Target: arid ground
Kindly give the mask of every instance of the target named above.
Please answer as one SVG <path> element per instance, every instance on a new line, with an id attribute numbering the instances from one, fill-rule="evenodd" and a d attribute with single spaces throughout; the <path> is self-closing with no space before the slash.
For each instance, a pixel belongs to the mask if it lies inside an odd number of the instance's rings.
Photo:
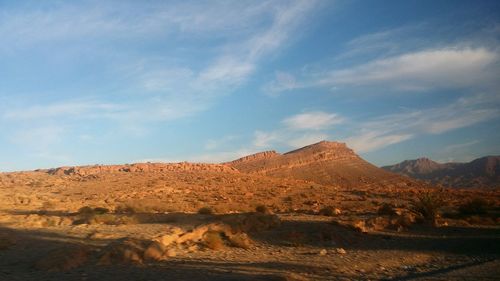
<path id="1" fill-rule="evenodd" d="M 266 153 L 223 164 L 141 164 L 106 166 L 66 167 L 55 169 L 0 174 L 0 280 L 497 280 L 500 275 L 500 192 L 496 189 L 465 189 L 439 188 L 383 171 L 365 162 L 351 151 L 335 143 L 321 143 L 287 154 Z"/>

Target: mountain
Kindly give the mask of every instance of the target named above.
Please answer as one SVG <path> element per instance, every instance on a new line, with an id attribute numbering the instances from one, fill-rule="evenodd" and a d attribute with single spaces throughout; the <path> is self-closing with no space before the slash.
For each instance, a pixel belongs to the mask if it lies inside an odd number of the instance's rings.
<path id="1" fill-rule="evenodd" d="M 433 184 L 438 184 L 449 187 L 486 187 L 491 188 L 500 187 L 500 156 L 488 156 L 479 158 L 467 163 L 438 163 L 426 158 L 422 158 L 414 160 L 407 160 L 391 166 L 386 166 L 381 168 L 388 171 L 427 181 Z"/>
<path id="2" fill-rule="evenodd" d="M 362 159 L 351 149 L 347 147 L 345 143 L 322 141 L 321 142 L 282 154 L 272 151 L 262 152 L 244 157 L 225 164 L 235 168 L 241 172 L 253 174 L 259 174 L 273 177 L 284 178 L 290 178 L 311 181 L 324 185 L 329 185 L 346 187 L 350 188 L 357 187 L 388 187 L 395 186 L 399 187 L 420 185 L 421 183 L 389 172 L 379 168 Z"/>

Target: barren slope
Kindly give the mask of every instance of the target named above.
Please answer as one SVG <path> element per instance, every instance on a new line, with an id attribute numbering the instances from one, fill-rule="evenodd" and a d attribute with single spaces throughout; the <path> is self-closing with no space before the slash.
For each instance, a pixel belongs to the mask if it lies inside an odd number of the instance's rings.
<path id="1" fill-rule="evenodd" d="M 351 188 L 356 187 L 382 187 L 386 188 L 412 186 L 421 185 L 418 182 L 386 171 L 375 166 L 362 159 L 343 143 L 323 141 L 284 154 L 280 154 L 274 151 L 263 152 L 241 158 L 226 164 L 242 172 L 252 174 L 259 174 L 281 178 L 293 178 L 311 181 L 325 185 L 345 187 Z"/>

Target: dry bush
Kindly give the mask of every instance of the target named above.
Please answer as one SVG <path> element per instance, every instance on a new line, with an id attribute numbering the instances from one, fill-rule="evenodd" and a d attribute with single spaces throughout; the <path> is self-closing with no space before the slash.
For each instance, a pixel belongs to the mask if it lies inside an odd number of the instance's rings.
<path id="1" fill-rule="evenodd" d="M 257 207 L 256 205 L 255 211 L 259 213 L 266 214 L 272 214 L 271 210 L 266 206 L 264 205 L 258 205 Z"/>
<path id="2" fill-rule="evenodd" d="M 139 223 L 137 218 L 133 215 L 127 214 L 128 215 L 116 214 L 110 214 L 109 209 L 100 207 L 93 208 L 86 206 L 80 208 L 73 222 L 74 225 L 85 224 L 101 224 L 112 225 L 131 224 L 135 224 Z"/>
<path id="3" fill-rule="evenodd" d="M 330 206 L 327 206 L 319 210 L 319 215 L 328 216 L 332 216 L 337 215 L 337 211 L 338 212 L 334 207 Z"/>
<path id="4" fill-rule="evenodd" d="M 461 215 L 479 215 L 486 214 L 486 210 L 489 204 L 486 200 L 478 197 L 467 201 L 459 206 L 458 210 Z"/>
<path id="5" fill-rule="evenodd" d="M 93 214 L 94 212 L 94 211 L 91 207 L 87 206 L 85 206 L 78 209 L 77 213 L 81 215 L 89 214 Z"/>
<path id="6" fill-rule="evenodd" d="M 117 213 L 124 214 L 135 214 L 136 212 L 136 210 L 131 206 L 127 204 L 122 204 L 124 205 L 119 205 L 115 208 L 115 212 Z"/>
<path id="7" fill-rule="evenodd" d="M 165 203 L 160 200 L 156 199 L 142 199 L 138 200 L 131 200 L 121 204 L 116 207 L 115 211 L 118 213 L 134 214 L 135 213 L 162 213 L 167 211 L 171 209 L 170 206 L 166 206 Z"/>
<path id="8" fill-rule="evenodd" d="M 93 209 L 94 213 L 97 214 L 105 214 L 110 212 L 110 210 L 106 208 L 102 207 L 97 207 Z"/>
<path id="9" fill-rule="evenodd" d="M 377 213 L 379 215 L 387 215 L 392 216 L 397 214 L 395 210 L 393 205 L 388 203 L 384 203 L 378 208 Z"/>
<path id="10" fill-rule="evenodd" d="M 198 210 L 198 214 L 206 215 L 210 215 L 214 214 L 214 212 L 212 208 L 208 207 L 203 207 Z"/>
<path id="11" fill-rule="evenodd" d="M 214 250 L 220 250 L 224 248 L 224 243 L 220 233 L 216 231 L 209 231 L 204 234 L 203 241 L 204 245 L 208 248 Z"/>
<path id="12" fill-rule="evenodd" d="M 481 216 L 473 215 L 465 219 L 467 223 L 471 224 L 472 225 L 496 225 L 497 223 L 493 218 L 486 216 Z"/>
<path id="13" fill-rule="evenodd" d="M 437 193 L 433 192 L 427 192 L 419 195 L 415 201 L 410 205 L 410 210 L 418 215 L 425 222 L 431 223 L 432 225 L 436 225 L 436 220 L 439 214 L 439 211 L 443 203 L 443 201 Z"/>

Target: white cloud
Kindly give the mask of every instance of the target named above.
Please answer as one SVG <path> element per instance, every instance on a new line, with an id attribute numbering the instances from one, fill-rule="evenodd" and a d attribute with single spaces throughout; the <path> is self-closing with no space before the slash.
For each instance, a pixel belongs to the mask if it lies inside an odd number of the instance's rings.
<path id="1" fill-rule="evenodd" d="M 298 114 L 290 117 L 286 118 L 283 122 L 287 127 L 293 130 L 318 130 L 330 128 L 333 125 L 342 123 L 344 119 L 333 113 L 327 113 L 319 111 L 314 112 L 310 112 Z"/>
<path id="2" fill-rule="evenodd" d="M 381 59 L 361 65 L 346 69 L 333 71 L 324 78 L 317 82 L 321 84 L 344 85 L 378 85 L 382 84 L 391 86 L 400 89 L 425 89 L 439 87 L 453 88 L 474 85 L 484 81 L 486 77 L 491 77 L 491 73 L 486 71 L 488 66 L 498 60 L 498 54 L 492 51 L 482 48 L 471 49 L 467 48 L 460 49 L 454 48 L 448 48 L 436 50 L 428 50 L 404 54 L 399 56 Z"/>
<path id="3" fill-rule="evenodd" d="M 24 129 L 19 129 L 14 132 L 9 138 L 12 143 L 19 145 L 29 145 L 29 149 L 35 151 L 42 151 L 51 147 L 61 142 L 65 131 L 65 129 L 59 126 L 51 125 L 41 126 L 36 128 Z"/>
<path id="4" fill-rule="evenodd" d="M 288 81 L 282 77 L 277 77 L 272 81 L 266 84 L 263 89 L 273 95 L 277 95 L 281 92 L 301 88 L 324 87 L 337 89 L 349 87 L 376 87 L 380 89 L 386 89 L 400 91 L 421 91 L 441 89 L 461 89 L 471 87 L 480 87 L 497 82 L 500 71 L 498 64 L 500 56 L 496 50 L 480 47 L 460 47 L 452 46 L 438 49 L 426 49 L 378 59 L 341 69 L 329 66 L 328 70 L 313 68 L 301 77 Z M 371 92 L 375 92 L 375 88 L 370 88 Z"/>
<path id="5" fill-rule="evenodd" d="M 256 147 L 263 148 L 268 147 L 274 142 L 281 139 L 281 133 L 277 132 L 270 132 L 256 131 L 254 134 L 254 138 L 253 145 Z"/>
<path id="6" fill-rule="evenodd" d="M 57 117 L 61 116 L 68 117 L 81 117 L 90 118 L 101 117 L 104 115 L 112 116 L 125 108 L 116 104 L 95 102 L 95 101 L 82 100 L 80 101 L 69 101 L 44 105 L 37 105 L 19 108 L 6 109 L 2 117 L 6 119 L 15 119 L 19 120 L 28 119 L 37 119 Z"/>
<path id="7" fill-rule="evenodd" d="M 411 139 L 414 136 L 410 134 L 381 134 L 377 132 L 367 131 L 369 132 L 359 134 L 348 138 L 344 140 L 349 147 L 353 149 L 357 153 L 363 153 L 372 151 L 376 150 L 401 142 Z"/>
<path id="8" fill-rule="evenodd" d="M 275 73 L 275 80 L 272 81 L 263 86 L 263 90 L 267 95 L 271 96 L 275 96 L 284 91 L 286 91 L 296 89 L 302 87 L 298 83 L 296 79 L 292 74 L 280 71 Z"/>

